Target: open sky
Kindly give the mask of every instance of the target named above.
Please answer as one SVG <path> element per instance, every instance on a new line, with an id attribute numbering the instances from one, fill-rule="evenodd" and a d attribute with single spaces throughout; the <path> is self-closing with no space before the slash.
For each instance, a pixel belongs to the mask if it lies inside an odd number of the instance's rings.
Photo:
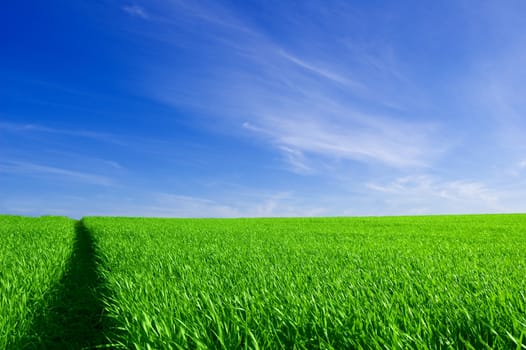
<path id="1" fill-rule="evenodd" d="M 208 217 L 374 215 L 526 212 L 526 0 L 498 1 L 355 1 L 307 0 L 303 1 L 101 0 L 4 1 L 0 14 L 0 213 L 28 215 L 114 215 Z"/>

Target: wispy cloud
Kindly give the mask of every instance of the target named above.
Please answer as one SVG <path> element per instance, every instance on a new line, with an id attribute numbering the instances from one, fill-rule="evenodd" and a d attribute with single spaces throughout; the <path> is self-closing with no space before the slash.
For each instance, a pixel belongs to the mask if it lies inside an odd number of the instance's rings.
<path id="1" fill-rule="evenodd" d="M 302 151 L 284 146 L 279 146 L 280 150 L 284 157 L 286 162 L 291 166 L 291 170 L 296 173 L 306 175 L 314 173 L 314 170 L 308 165 L 308 161 Z"/>
<path id="2" fill-rule="evenodd" d="M 320 54 L 311 50 L 307 55 L 297 53 L 293 45 L 287 46 L 229 13 L 236 26 L 223 33 L 221 38 L 208 37 L 214 50 L 228 56 L 217 62 L 207 62 L 207 69 L 213 72 L 204 77 L 179 75 L 175 78 L 171 73 L 171 64 L 167 62 L 154 68 L 159 73 L 150 75 L 151 79 L 147 84 L 152 87 L 149 92 L 162 101 L 198 111 L 220 119 L 220 124 L 229 126 L 232 133 L 251 132 L 281 155 L 295 173 L 310 173 L 323 165 L 317 159 L 353 161 L 378 164 L 394 168 L 428 167 L 448 149 L 449 144 L 440 135 L 440 123 L 431 121 L 428 115 L 419 117 L 418 112 L 407 111 L 400 119 L 401 110 L 411 107 L 397 108 L 395 112 L 392 106 L 410 100 L 403 92 L 410 85 L 397 67 L 392 53 L 383 65 L 382 58 L 357 49 L 358 43 L 350 49 L 345 46 L 333 46 L 330 53 Z M 352 66 L 334 63 L 335 57 L 354 59 Z M 397 86 L 396 95 L 386 92 L 385 85 Z M 367 53 L 361 60 L 351 56 L 358 52 Z M 363 67 L 371 75 L 358 74 Z M 199 94 L 192 95 L 192 91 L 199 91 Z"/>
<path id="3" fill-rule="evenodd" d="M 454 181 L 440 181 L 428 175 L 421 175 L 417 176 L 408 176 L 395 179 L 392 183 L 381 185 L 373 183 L 368 183 L 367 187 L 373 190 L 388 193 L 410 195 L 432 196 L 450 200 L 481 200 L 487 203 L 494 203 L 498 198 L 498 193 L 489 189 L 483 182 L 460 180 Z"/>
<path id="4" fill-rule="evenodd" d="M 362 84 L 354 81 L 338 73 L 333 72 L 325 68 L 316 66 L 310 63 L 305 62 L 299 58 L 288 53 L 283 50 L 279 50 L 279 54 L 289 61 L 305 69 L 333 82 L 335 82 L 343 85 L 354 90 L 364 90 L 365 88 Z"/>
<path id="5" fill-rule="evenodd" d="M 31 176 L 50 176 L 54 178 L 58 178 L 84 183 L 103 186 L 112 186 L 113 182 L 109 177 L 104 176 L 62 168 L 25 162 L 11 161 L 0 164 L 0 173 L 17 174 Z"/>
<path id="6" fill-rule="evenodd" d="M 132 16 L 139 17 L 145 19 L 149 19 L 150 17 L 148 13 L 146 12 L 144 8 L 138 5 L 126 5 L 122 7 L 122 10 Z"/>
<path id="7" fill-rule="evenodd" d="M 244 217 L 278 217 L 309 216 L 326 214 L 326 210 L 320 207 L 307 205 L 294 198 L 291 193 L 283 192 L 271 193 L 241 200 L 233 197 L 217 200 L 195 196 L 191 196 L 174 193 L 166 193 L 159 192 L 140 195 L 129 193 L 117 197 L 107 193 L 86 197 L 82 196 L 76 197 L 59 194 L 51 194 L 45 198 L 30 196 L 20 196 L 4 198 L 0 203 L 0 211 L 4 213 L 31 215 L 41 215 L 45 214 L 66 215 L 79 218 L 83 216 L 97 215 L 112 216 L 170 217 L 186 217 L 190 218 L 213 217 L 227 217 L 231 218 Z"/>
<path id="8" fill-rule="evenodd" d="M 250 199 L 232 198 L 226 198 L 219 200 L 169 193 L 158 193 L 153 195 L 152 203 L 149 207 L 148 216 L 185 217 L 272 217 L 305 216 L 314 215 L 323 213 L 324 209 L 313 207 L 305 207 L 305 203 L 298 203 L 291 193 L 285 192 L 280 192 L 258 196 Z"/>
<path id="9" fill-rule="evenodd" d="M 378 193 L 387 207 L 391 206 L 394 210 L 398 209 L 398 213 L 414 214 L 416 209 L 422 209 L 420 213 L 439 213 L 494 212 L 519 211 L 524 210 L 524 206 L 519 203 L 513 192 L 503 188 L 493 188 L 481 181 L 461 180 L 442 180 L 436 177 L 428 175 L 411 175 L 397 178 L 387 183 L 368 182 L 365 187 L 372 191 L 371 195 Z"/>
<path id="10" fill-rule="evenodd" d="M 118 136 L 113 134 L 79 129 L 66 129 L 49 127 L 37 124 L 18 123 L 0 122 L 0 131 L 19 133 L 44 133 L 62 135 L 74 137 L 88 138 L 117 144 L 121 144 L 123 143 Z"/>
<path id="11" fill-rule="evenodd" d="M 156 193 L 153 197 L 145 215 L 151 216 L 174 217 L 236 217 L 240 215 L 236 208 L 209 199 L 191 196 L 182 195 L 170 193 Z"/>
<path id="12" fill-rule="evenodd" d="M 526 160 L 520 160 L 515 162 L 504 172 L 504 173 L 513 177 L 517 178 L 521 176 L 522 174 L 526 172 Z"/>
<path id="13" fill-rule="evenodd" d="M 423 167 L 428 166 L 430 161 L 443 150 L 433 145 L 430 139 L 434 131 L 432 125 L 421 125 L 405 123 L 371 116 L 370 120 L 359 118 L 352 118 L 358 114 L 351 111 L 332 120 L 315 115 L 306 114 L 298 116 L 293 112 L 287 115 L 285 111 L 275 111 L 276 115 L 265 116 L 259 119 L 261 126 L 254 126 L 247 122 L 243 124 L 245 128 L 257 132 L 270 139 L 292 164 L 299 162 L 299 157 L 289 157 L 293 155 L 316 154 L 332 159 L 343 159 L 367 162 L 375 162 L 394 167 Z"/>

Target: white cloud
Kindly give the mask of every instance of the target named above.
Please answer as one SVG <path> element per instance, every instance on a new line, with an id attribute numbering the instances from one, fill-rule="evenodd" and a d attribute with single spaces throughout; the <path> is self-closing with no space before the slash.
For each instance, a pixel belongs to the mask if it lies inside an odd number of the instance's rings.
<path id="1" fill-rule="evenodd" d="M 147 209 L 147 214 L 142 214 L 149 216 L 178 217 L 236 217 L 241 216 L 236 208 L 209 199 L 169 193 L 159 193 L 154 195 L 153 201 Z"/>
<path id="2" fill-rule="evenodd" d="M 290 148 L 286 146 L 280 146 L 279 148 L 284 156 L 285 160 L 290 166 L 292 171 L 296 173 L 305 175 L 312 174 L 315 172 L 308 164 L 307 166 L 307 160 L 303 153 L 299 150 Z"/>
<path id="3" fill-rule="evenodd" d="M 277 146 L 294 168 L 298 168 L 299 157 L 290 155 L 300 155 L 304 157 L 309 154 L 320 155 L 330 159 L 343 159 L 367 162 L 378 162 L 385 165 L 402 168 L 407 167 L 426 167 L 430 160 L 442 151 L 439 147 L 434 147 L 429 140 L 434 131 L 431 126 L 423 124 L 412 124 L 371 116 L 365 116 L 350 110 L 346 116 L 342 110 L 342 115 L 332 120 L 315 115 L 304 114 L 299 116 L 295 116 L 296 111 L 290 111 L 290 115 L 286 111 L 276 111 L 274 116 L 264 116 L 259 119 L 262 126 L 255 126 L 250 123 L 244 123 L 245 128 L 261 134 Z"/>
<path id="4" fill-rule="evenodd" d="M 407 176 L 398 178 L 389 183 L 381 185 L 374 183 L 369 183 L 365 185 L 369 188 L 380 192 L 411 195 L 427 195 L 446 199 L 459 200 L 482 200 L 488 202 L 494 202 L 498 197 L 498 193 L 491 190 L 482 182 L 461 180 L 451 181 L 441 181 L 429 175 L 419 175 L 417 176 Z"/>
<path id="5" fill-rule="evenodd" d="M 400 177 L 388 183 L 381 184 L 374 182 L 367 183 L 366 188 L 379 193 L 383 201 L 389 206 L 400 209 L 398 213 L 409 214 L 418 213 L 463 213 L 520 211 L 522 206 L 518 203 L 510 192 L 502 189 L 494 189 L 479 181 L 459 180 L 449 181 L 426 175 Z"/>
<path id="6" fill-rule="evenodd" d="M 215 217 L 280 217 L 313 216 L 327 213 L 324 208 L 306 205 L 286 191 L 266 194 L 260 194 L 247 197 L 239 196 L 217 200 L 194 196 L 183 195 L 175 193 L 150 193 L 140 196 L 134 196 L 130 194 L 119 196 L 107 194 L 101 194 L 88 197 L 75 197 L 56 194 L 51 194 L 45 198 L 39 197 L 22 197 L 18 196 L 5 198 L 0 202 L 0 211 L 5 213 L 31 215 L 43 215 L 47 214 L 64 215 L 79 218 L 83 216 L 129 216 L 152 217 L 186 217 L 190 218 Z"/>
<path id="7" fill-rule="evenodd" d="M 55 178 L 64 179 L 90 184 L 105 186 L 109 186 L 113 185 L 113 181 L 109 177 L 83 172 L 75 171 L 67 169 L 31 163 L 27 162 L 11 161 L 0 165 L 0 173 L 19 174 L 33 176 L 50 176 Z"/>
<path id="8" fill-rule="evenodd" d="M 64 135 L 66 136 L 88 138 L 117 144 L 124 144 L 117 135 L 107 133 L 78 129 L 69 129 L 55 128 L 34 124 L 11 123 L 7 122 L 2 122 L 0 125 L 0 131 L 3 131 L 15 133 L 42 133 Z"/>
<path id="9" fill-rule="evenodd" d="M 132 16 L 139 17 L 145 19 L 149 19 L 149 14 L 145 11 L 143 7 L 136 5 L 127 5 L 122 7 L 123 11 L 127 13 Z"/>
<path id="10" fill-rule="evenodd" d="M 205 198 L 168 193 L 158 193 L 153 196 L 152 203 L 146 210 L 147 214 L 141 214 L 139 215 L 173 217 L 276 217 L 299 216 L 306 216 L 319 214 L 324 212 L 324 209 L 316 207 L 305 207 L 303 203 L 299 203 L 290 192 L 279 192 L 265 195 L 260 195 L 250 198 L 243 198 L 243 196 L 236 196 L 232 198 L 225 198 L 221 200 L 214 200 Z"/>
<path id="11" fill-rule="evenodd" d="M 504 173 L 511 176 L 515 178 L 519 177 L 523 174 L 526 169 L 526 160 L 521 160 L 517 161 L 508 168 Z"/>
<path id="12" fill-rule="evenodd" d="M 278 50 L 279 54 L 289 61 L 299 66 L 324 78 L 337 83 L 341 84 L 354 90 L 365 90 L 365 87 L 360 83 L 352 80 L 342 75 L 343 74 L 333 72 L 325 68 L 316 66 L 312 64 L 308 63 L 301 59 L 288 53 L 283 50 Z"/>

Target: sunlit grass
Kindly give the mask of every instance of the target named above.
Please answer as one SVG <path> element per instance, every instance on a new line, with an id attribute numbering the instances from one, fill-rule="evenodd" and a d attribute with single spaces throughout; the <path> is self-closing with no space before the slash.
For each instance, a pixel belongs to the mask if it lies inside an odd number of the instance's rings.
<path id="1" fill-rule="evenodd" d="M 101 271 L 111 293 L 106 299 L 106 309 L 123 332 L 116 341 L 126 348 L 191 348 L 332 349 L 387 348 L 391 349 L 486 348 L 519 349 L 526 341 L 526 215 L 499 215 L 495 216 L 462 216 L 358 218 L 252 219 L 220 220 L 113 218 L 85 218 L 84 225 L 92 233 L 101 255 Z"/>
<path id="2" fill-rule="evenodd" d="M 33 329 L 36 320 L 46 309 L 50 294 L 64 275 L 68 260 L 71 254 L 75 235 L 74 229 L 75 221 L 64 217 L 50 217 L 32 218 L 0 215 L 0 349 L 11 349 L 33 345 L 36 349 L 39 340 Z"/>

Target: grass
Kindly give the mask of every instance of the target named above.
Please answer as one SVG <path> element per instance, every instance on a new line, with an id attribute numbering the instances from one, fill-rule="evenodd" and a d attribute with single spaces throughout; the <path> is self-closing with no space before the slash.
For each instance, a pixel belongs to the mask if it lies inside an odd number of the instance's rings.
<path id="1" fill-rule="evenodd" d="M 30 348 L 34 345 L 38 344 L 41 336 L 33 330 L 34 323 L 48 308 L 53 288 L 60 284 L 70 256 L 75 236 L 75 221 L 64 217 L 52 217 L 30 218 L 14 216 L 0 216 L 0 349 L 23 348 Z"/>
<path id="2" fill-rule="evenodd" d="M 84 229 L 82 222 L 60 217 L 29 218 L 13 216 L 0 216 L 0 298 L 0 349 L 90 349 L 101 345 L 110 344 L 107 335 L 107 330 L 112 329 L 111 320 L 105 318 L 102 296 L 105 292 L 102 279 L 97 272 L 97 256 L 91 233 Z"/>
<path id="3" fill-rule="evenodd" d="M 70 257 L 59 282 L 49 289 L 47 300 L 42 310 L 35 315 L 31 330 L 20 343 L 20 347 L 39 349 L 91 349 L 97 346 L 107 344 L 106 329 L 111 328 L 111 323 L 105 318 L 104 307 L 101 297 L 104 292 L 103 281 L 97 272 L 98 261 L 92 237 L 89 231 L 84 228 L 81 220 L 75 223 L 75 237 Z"/>
<path id="4" fill-rule="evenodd" d="M 134 349 L 431 349 L 526 349 L 526 215 L 470 215 L 463 216 L 343 218 L 247 219 L 160 219 L 87 217 L 78 222 L 65 218 L 29 218 L 0 216 L 0 348 L 73 349 L 104 347 Z"/>
<path id="5" fill-rule="evenodd" d="M 251 219 L 221 220 L 114 218 L 85 218 L 84 223 L 93 234 L 101 255 L 102 273 L 113 296 L 105 301 L 109 315 L 123 331 L 115 341 L 125 348 L 143 349 L 154 348 L 218 348 L 349 349 L 372 348 L 405 349 L 488 348 L 517 349 L 526 347 L 526 215 L 499 215 L 495 216 L 462 216 L 363 218 Z"/>

